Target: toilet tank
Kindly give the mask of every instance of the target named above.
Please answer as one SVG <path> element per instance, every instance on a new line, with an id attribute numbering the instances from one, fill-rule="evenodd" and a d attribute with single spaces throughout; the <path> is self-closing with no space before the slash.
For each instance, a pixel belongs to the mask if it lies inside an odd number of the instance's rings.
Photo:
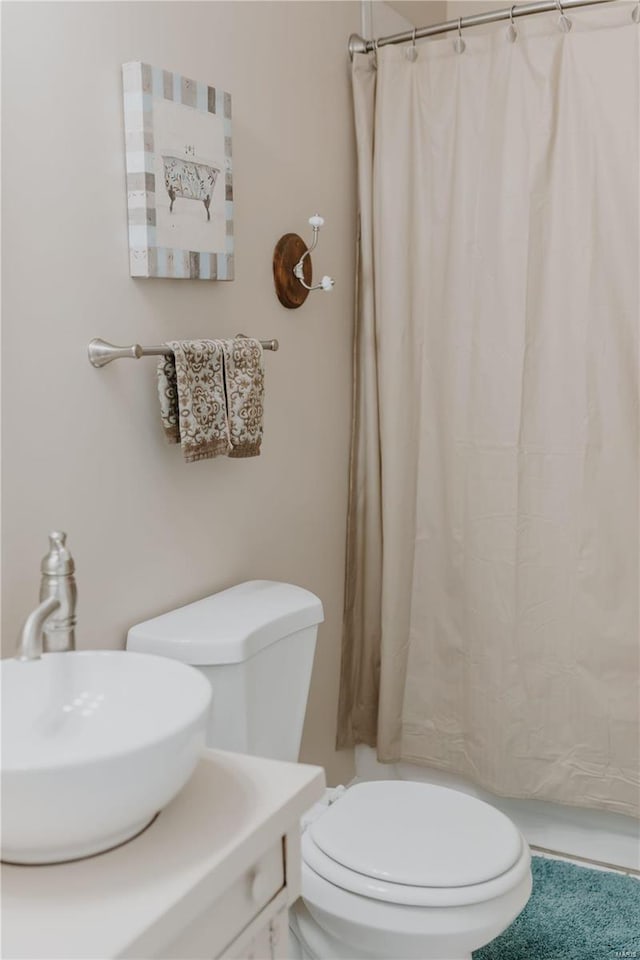
<path id="1" fill-rule="evenodd" d="M 207 733 L 207 746 L 282 760 L 297 761 L 299 752 L 315 649 L 318 624 L 324 620 L 322 603 L 313 593 L 294 585 L 262 580 L 243 583 L 134 626 L 128 631 L 127 650 L 165 656 L 193 665 L 202 672 L 212 686 L 212 707 Z"/>

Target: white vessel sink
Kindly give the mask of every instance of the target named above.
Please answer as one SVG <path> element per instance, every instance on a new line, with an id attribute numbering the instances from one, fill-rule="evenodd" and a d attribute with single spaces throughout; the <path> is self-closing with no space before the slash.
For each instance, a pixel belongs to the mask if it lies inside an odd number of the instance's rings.
<path id="1" fill-rule="evenodd" d="M 24 662 L 13 659 L 0 661 L 2 696 L 2 860 L 21 864 L 50 863 L 88 856 L 118 845 L 142 830 L 188 781 L 203 747 L 211 696 L 210 685 L 196 669 L 166 658 L 121 651 L 46 653 L 41 659 Z"/>

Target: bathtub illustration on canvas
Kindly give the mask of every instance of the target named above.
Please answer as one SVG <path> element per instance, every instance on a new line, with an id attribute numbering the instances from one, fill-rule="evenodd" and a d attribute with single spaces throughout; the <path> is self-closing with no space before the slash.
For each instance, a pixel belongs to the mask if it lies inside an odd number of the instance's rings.
<path id="1" fill-rule="evenodd" d="M 133 277 L 168 277 L 176 279 L 230 280 L 234 274 L 233 176 L 231 116 L 231 95 L 221 89 L 136 60 L 123 66 L 123 85 L 129 221 L 130 271 Z"/>
<path id="2" fill-rule="evenodd" d="M 155 149 L 154 169 L 156 188 L 156 237 L 160 246 L 212 253 L 226 251 L 225 180 L 228 159 L 225 155 L 225 143 L 223 122 L 217 115 L 170 101 L 154 99 L 152 107 Z"/>
<path id="3" fill-rule="evenodd" d="M 167 155 L 162 155 L 165 185 L 170 201 L 169 212 L 173 213 L 174 204 L 177 198 L 202 202 L 204 206 L 207 221 L 211 220 L 210 211 L 211 201 L 220 169 L 215 166 L 193 160 Z"/>

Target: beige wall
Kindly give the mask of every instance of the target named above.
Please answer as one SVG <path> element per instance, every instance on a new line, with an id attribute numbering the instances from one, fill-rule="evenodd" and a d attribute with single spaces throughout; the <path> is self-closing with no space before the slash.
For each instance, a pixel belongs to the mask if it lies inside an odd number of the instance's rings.
<path id="1" fill-rule="evenodd" d="M 326 621 L 320 632 L 302 758 L 326 764 L 331 783 L 350 779 L 353 755 L 334 753 L 341 618 L 349 437 L 354 246 L 354 151 L 346 42 L 349 33 L 361 29 L 358 2 L 3 3 L 3 412 L 3 634 L 5 655 L 12 653 L 20 624 L 37 599 L 40 561 L 50 528 L 66 529 L 77 564 L 79 647 L 123 647 L 128 625 L 243 580 L 263 577 L 295 582 L 315 591 L 325 603 Z M 137 58 L 231 90 L 233 96 L 236 257 L 236 282 L 132 280 L 128 275 L 120 64 Z M 229 336 L 239 332 L 280 339 L 280 353 L 266 355 L 267 383 L 264 455 L 251 461 L 216 460 L 184 465 L 178 448 L 166 446 L 160 427 L 153 360 L 120 361 L 98 372 L 86 362 L 86 343 L 95 335 L 120 343 L 163 341 L 168 338 Z M 314 264 L 337 279 L 332 294 L 313 294 L 301 311 L 286 311 L 275 298 L 271 272 L 272 249 L 282 232 L 307 233 L 306 219 L 317 210 L 327 219 Z"/>
<path id="2" fill-rule="evenodd" d="M 392 8 L 392 12 L 403 18 L 407 26 L 400 25 L 396 28 L 398 32 L 412 26 L 423 26 L 498 9 L 504 9 L 508 4 L 503 0 L 391 0 L 387 3 L 372 1 L 374 22 L 376 18 L 376 10 L 380 9 L 381 19 L 387 18 L 383 8 Z M 474 32 L 491 29 L 492 25 L 483 28 L 475 27 Z M 375 35 L 382 35 L 385 31 L 377 30 Z"/>
<path id="3" fill-rule="evenodd" d="M 456 19 L 459 17 L 471 16 L 493 10 L 502 9 L 511 5 L 503 0 L 448 0 L 447 5 L 447 19 Z M 485 28 L 473 27 L 475 32 Z M 489 25 L 490 30 L 494 25 Z"/>
<path id="4" fill-rule="evenodd" d="M 374 6 L 389 6 L 408 21 L 409 28 L 413 26 L 419 27 L 441 22 L 447 18 L 447 3 L 443 0 L 389 0 L 389 4 L 375 3 Z M 399 30 L 404 29 L 400 26 Z"/>

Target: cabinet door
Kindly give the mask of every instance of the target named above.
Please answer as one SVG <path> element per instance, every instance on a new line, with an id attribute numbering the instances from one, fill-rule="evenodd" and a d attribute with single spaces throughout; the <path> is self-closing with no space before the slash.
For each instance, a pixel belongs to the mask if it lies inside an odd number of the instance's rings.
<path id="1" fill-rule="evenodd" d="M 285 896 L 274 901 L 253 924 L 224 951 L 220 960 L 287 960 L 289 953 L 288 948 L 289 940 L 288 917 L 288 909 Z"/>
<path id="2" fill-rule="evenodd" d="M 164 960 L 212 960 L 220 955 L 228 943 L 249 927 L 253 927 L 253 921 L 273 909 L 276 895 L 281 892 L 284 897 L 285 874 L 284 869 L 283 844 L 281 839 L 276 844 L 237 879 L 222 896 L 210 903 L 195 917 L 155 956 Z"/>

